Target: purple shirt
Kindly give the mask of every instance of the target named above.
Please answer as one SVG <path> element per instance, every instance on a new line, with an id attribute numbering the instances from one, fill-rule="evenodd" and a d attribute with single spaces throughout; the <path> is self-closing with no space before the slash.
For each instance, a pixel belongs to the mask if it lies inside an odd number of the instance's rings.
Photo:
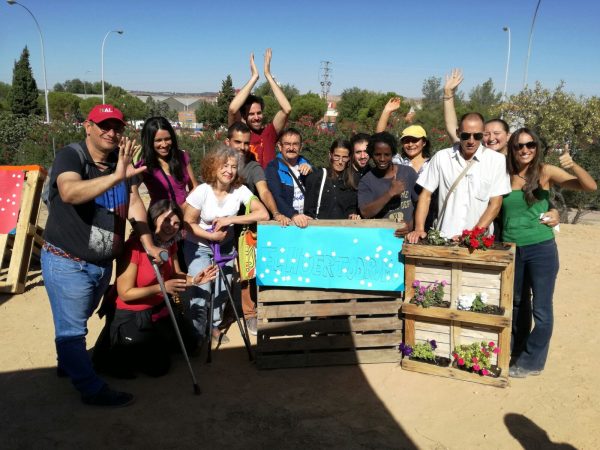
<path id="1" fill-rule="evenodd" d="M 148 171 L 142 173 L 143 181 L 147 188 L 150 196 L 150 205 L 162 199 L 172 199 L 169 185 L 165 177 L 167 177 L 171 185 L 175 195 L 175 200 L 178 205 L 184 204 L 187 194 L 187 186 L 190 180 L 187 170 L 187 166 L 190 162 L 190 157 L 186 152 L 182 152 L 182 162 L 183 180 L 179 181 L 174 176 L 164 173 L 158 168 Z"/>

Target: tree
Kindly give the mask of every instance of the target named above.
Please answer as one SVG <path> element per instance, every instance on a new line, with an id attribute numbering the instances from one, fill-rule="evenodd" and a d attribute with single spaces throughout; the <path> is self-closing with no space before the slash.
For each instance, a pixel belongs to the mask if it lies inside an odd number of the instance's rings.
<path id="1" fill-rule="evenodd" d="M 72 121 L 81 119 L 79 107 L 81 100 L 80 98 L 73 94 L 65 92 L 50 92 L 48 95 L 48 99 L 51 117 L 55 119 L 63 118 Z"/>
<path id="2" fill-rule="evenodd" d="M 148 115 L 146 105 L 138 98 L 128 93 L 122 88 L 113 86 L 106 93 L 106 102 L 113 105 L 121 110 L 127 120 L 144 120 Z"/>
<path id="3" fill-rule="evenodd" d="M 475 86 L 471 91 L 469 97 L 469 110 L 479 112 L 487 119 L 491 118 L 490 113 L 500 103 L 501 97 L 501 93 L 495 91 L 492 80 L 490 77 L 487 81 L 480 85 Z"/>
<path id="4" fill-rule="evenodd" d="M 231 75 L 227 75 L 226 79 L 222 81 L 222 87 L 218 94 L 217 98 L 217 102 L 216 106 L 218 110 L 218 119 L 220 124 L 226 126 L 228 119 L 228 111 L 229 105 L 235 96 L 235 89 L 234 91 Z"/>
<path id="5" fill-rule="evenodd" d="M 206 102 L 202 102 L 199 106 L 195 111 L 196 119 L 198 122 L 202 123 L 205 128 L 213 129 L 217 129 L 224 124 L 220 121 L 219 114 L 219 109 L 215 103 Z"/>
<path id="6" fill-rule="evenodd" d="M 9 98 L 11 87 L 8 83 L 0 82 L 0 111 L 7 111 L 10 109 L 9 106 Z"/>
<path id="7" fill-rule="evenodd" d="M 64 92 L 65 90 L 64 85 L 61 83 L 56 83 L 53 87 L 52 91 L 53 90 L 55 92 Z"/>
<path id="8" fill-rule="evenodd" d="M 443 90 L 442 85 L 442 78 L 433 76 L 424 80 L 422 88 L 422 109 L 433 109 L 439 107 L 442 103 Z"/>
<path id="9" fill-rule="evenodd" d="M 266 81 L 255 87 L 253 94 L 260 97 L 264 97 L 269 96 L 274 98 L 274 94 L 268 81 Z M 294 97 L 300 95 L 299 90 L 293 85 L 289 84 L 280 85 L 280 86 L 288 101 L 292 101 Z"/>
<path id="10" fill-rule="evenodd" d="M 29 52 L 26 46 L 22 52 L 20 59 L 14 63 L 12 86 L 9 98 L 9 106 L 14 115 L 27 115 L 38 114 L 40 110 L 38 102 L 38 94 L 37 85 L 33 76 L 29 61 Z"/>
<path id="11" fill-rule="evenodd" d="M 89 113 L 94 106 L 102 104 L 102 100 L 101 97 L 88 97 L 88 98 L 81 100 L 79 104 L 79 108 L 82 119 L 83 118 L 87 117 Z"/>
<path id="12" fill-rule="evenodd" d="M 296 120 L 302 117 L 310 117 L 313 122 L 321 119 L 325 114 L 327 110 L 327 102 L 318 95 L 313 93 L 309 93 L 297 96 L 293 98 L 291 102 L 292 108 L 292 112 L 289 120 Z"/>

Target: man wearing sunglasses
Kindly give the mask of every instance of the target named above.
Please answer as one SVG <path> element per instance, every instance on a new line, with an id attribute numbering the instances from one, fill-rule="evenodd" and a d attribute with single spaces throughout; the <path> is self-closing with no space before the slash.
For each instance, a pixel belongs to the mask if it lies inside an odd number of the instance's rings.
<path id="1" fill-rule="evenodd" d="M 438 151 L 431 159 L 429 164 L 418 178 L 417 183 L 423 188 L 420 194 L 415 215 L 415 230 L 407 235 L 408 242 L 415 243 L 426 237 L 425 222 L 431 201 L 432 193 L 437 189 L 439 193 L 438 200 L 438 228 L 446 238 L 455 238 L 461 235 L 463 230 L 476 227 L 489 228 L 493 234 L 492 222 L 500 211 L 503 195 L 511 191 L 510 180 L 506 170 L 506 158 L 501 154 L 483 146 L 484 118 L 478 113 L 467 113 L 461 118 L 457 132 L 460 141 L 452 147 Z"/>
<path id="2" fill-rule="evenodd" d="M 84 124 L 85 141 L 67 146 L 59 151 L 52 166 L 48 196 L 49 215 L 44 235 L 45 241 L 41 256 L 42 272 L 53 315 L 58 364 L 57 375 L 69 377 L 86 404 L 117 407 L 129 405 L 134 400 L 131 394 L 112 390 L 96 373 L 86 350 L 87 322 L 107 288 L 111 278 L 113 261 L 122 251 L 125 234 L 125 223 L 129 217 L 145 226 L 146 212 L 140 197 L 131 190 L 133 177 L 145 170 L 145 166 L 135 169 L 131 163 L 136 142 L 123 137 L 125 123 L 122 112 L 111 105 L 96 105 L 90 112 Z M 159 250 L 153 245 L 150 235 L 146 233 L 141 238 L 157 256 Z"/>

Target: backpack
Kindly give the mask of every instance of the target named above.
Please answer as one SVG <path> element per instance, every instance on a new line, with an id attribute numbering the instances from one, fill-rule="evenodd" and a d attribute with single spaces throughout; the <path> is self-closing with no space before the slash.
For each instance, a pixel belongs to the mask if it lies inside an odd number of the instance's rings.
<path id="1" fill-rule="evenodd" d="M 41 194 L 41 198 L 44 203 L 49 211 L 50 207 L 50 202 L 56 194 L 53 191 L 51 195 L 52 187 L 51 183 L 52 175 L 52 171 L 53 167 L 50 166 L 48 173 L 43 185 Z M 80 159 L 81 164 L 84 166 L 84 176 L 89 179 L 89 170 L 87 162 L 87 158 L 84 150 L 80 143 L 72 143 L 66 147 L 70 148 L 75 149 Z"/>

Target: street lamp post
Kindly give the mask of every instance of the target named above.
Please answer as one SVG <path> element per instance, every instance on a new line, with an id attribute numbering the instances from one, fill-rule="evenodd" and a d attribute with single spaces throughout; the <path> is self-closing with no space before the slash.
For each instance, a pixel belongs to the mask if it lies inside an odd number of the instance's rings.
<path id="1" fill-rule="evenodd" d="M 528 70 L 529 62 L 531 53 L 532 41 L 533 33 L 535 22 L 540 4 L 541 4 L 541 0 L 538 0 L 535 11 L 533 17 L 529 35 L 529 40 L 527 57 L 525 67 L 524 79 L 523 84 L 523 89 L 527 88 Z"/>
<path id="2" fill-rule="evenodd" d="M 31 11 L 25 6 L 19 3 L 15 0 L 7 0 L 8 5 L 14 5 L 16 4 L 22 7 L 30 14 L 34 21 L 38 30 L 40 38 L 41 46 L 42 64 L 44 79 L 44 90 L 45 100 L 46 118 L 46 122 L 50 124 L 50 118 L 48 98 L 48 91 L 46 71 L 45 60 L 44 45 L 42 32 L 39 24 L 37 20 Z"/>
<path id="3" fill-rule="evenodd" d="M 503 31 L 507 32 L 508 34 L 508 51 L 506 64 L 505 75 L 503 94 L 503 101 L 505 101 L 505 103 L 507 99 L 506 95 L 509 69 L 510 60 L 511 48 L 511 31 L 509 27 L 503 27 Z"/>
<path id="4" fill-rule="evenodd" d="M 107 32 L 104 38 L 102 43 L 101 54 L 101 74 L 102 96 L 102 103 L 105 104 L 105 96 L 104 75 L 104 48 L 107 37 L 112 33 L 117 33 L 121 35 L 125 32 L 122 30 L 112 30 Z"/>

